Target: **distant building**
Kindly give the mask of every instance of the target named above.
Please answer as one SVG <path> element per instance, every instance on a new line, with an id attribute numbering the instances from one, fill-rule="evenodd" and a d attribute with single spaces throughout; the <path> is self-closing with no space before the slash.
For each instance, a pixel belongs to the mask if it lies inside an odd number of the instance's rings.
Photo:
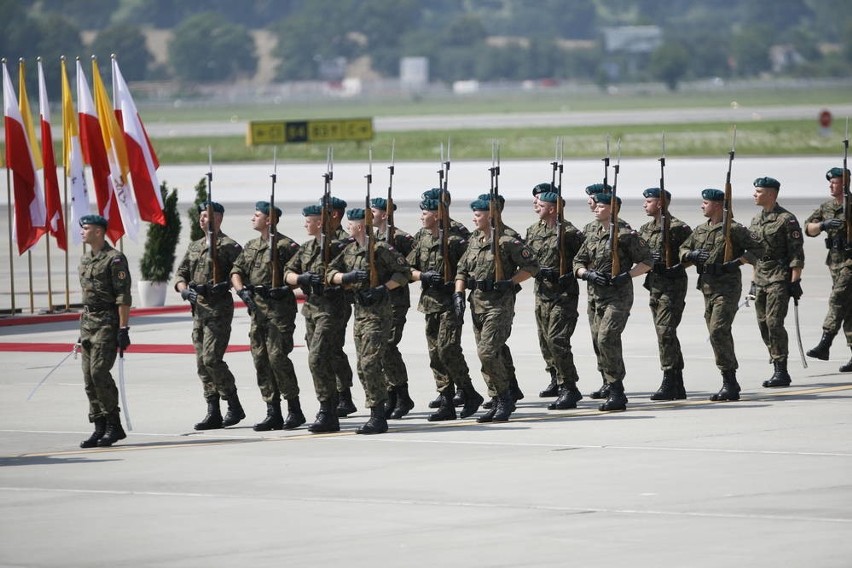
<path id="1" fill-rule="evenodd" d="M 662 30 L 657 26 L 647 26 L 631 26 L 609 27 L 602 28 L 604 55 L 603 69 L 609 79 L 615 81 L 633 77 L 647 63 L 651 54 L 663 44 Z"/>

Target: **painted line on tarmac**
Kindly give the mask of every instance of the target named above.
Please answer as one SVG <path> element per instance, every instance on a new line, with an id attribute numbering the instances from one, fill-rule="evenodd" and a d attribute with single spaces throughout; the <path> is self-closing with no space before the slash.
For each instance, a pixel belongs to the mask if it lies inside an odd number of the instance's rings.
<path id="1" fill-rule="evenodd" d="M 733 402 L 714 402 L 707 399 L 697 399 L 662 402 L 645 401 L 637 403 L 630 403 L 629 410 L 624 412 L 601 412 L 595 406 L 567 411 L 559 411 L 528 416 L 515 415 L 509 423 L 490 423 L 485 426 L 499 428 L 501 424 L 562 420 L 580 417 L 589 417 L 602 418 L 609 416 L 618 416 L 631 412 L 645 412 L 668 408 L 723 405 L 736 408 L 737 402 L 742 403 L 768 401 L 773 399 L 803 395 L 836 392 L 852 390 L 852 383 L 842 385 L 808 388 L 797 390 L 779 389 L 754 396 L 749 396 Z M 211 446 L 250 442 L 275 442 L 347 437 L 357 435 L 354 428 L 332 433 L 315 434 L 304 431 L 292 435 L 272 437 L 262 437 L 231 435 L 226 436 L 217 435 L 215 439 L 205 440 L 204 434 L 197 432 L 178 434 L 146 434 L 150 435 L 182 437 L 199 436 L 190 440 L 147 443 L 139 445 L 130 445 L 124 444 L 110 447 L 53 451 L 0 456 L 7 459 L 12 458 L 47 457 L 163 449 Z M 472 419 L 413 424 L 409 426 L 394 427 L 389 433 L 424 432 L 438 429 L 459 428 L 483 425 Z M 16 431 L 20 433 L 38 433 L 26 431 Z M 372 437 L 364 435 L 365 440 Z"/>
<path id="2" fill-rule="evenodd" d="M 736 513 L 717 513 L 693 511 L 677 511 L 606 508 L 598 507 L 575 507 L 544 505 L 530 505 L 480 502 L 409 499 L 355 498 L 343 497 L 319 497 L 268 495 L 259 496 L 251 495 L 178 492 L 115 490 L 76 489 L 9 486 L 11 487 L 0 487 L 0 491 L 15 492 L 31 492 L 141 497 L 162 497 L 214 499 L 241 499 L 253 501 L 261 500 L 266 501 L 272 500 L 290 502 L 362 504 L 371 505 L 408 505 L 437 507 L 524 510 L 579 514 L 588 514 L 592 513 L 639 516 L 658 516 L 724 519 L 759 520 L 852 524 L 852 518 L 793 515 L 752 514 Z"/>

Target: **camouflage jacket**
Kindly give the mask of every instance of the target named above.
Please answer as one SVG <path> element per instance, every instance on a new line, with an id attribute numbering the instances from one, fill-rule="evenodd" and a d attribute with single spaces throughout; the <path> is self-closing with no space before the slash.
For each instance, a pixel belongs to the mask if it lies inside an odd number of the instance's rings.
<path id="1" fill-rule="evenodd" d="M 272 287 L 272 267 L 269 256 L 269 239 L 259 238 L 248 241 L 239 257 L 235 261 L 230 273 L 240 275 L 244 285 L 249 286 L 255 289 L 255 300 L 259 308 L 264 311 L 285 302 L 295 306 L 295 297 L 290 289 L 283 282 L 285 267 L 288 262 L 299 251 L 299 245 L 291 239 L 277 232 L 276 237 L 276 245 L 278 257 L 278 263 L 281 271 L 282 285 L 288 290 L 278 301 L 271 299 L 268 292 Z"/>
<path id="2" fill-rule="evenodd" d="M 852 267 L 852 256 L 848 256 L 845 252 L 846 242 L 846 226 L 844 225 L 838 228 L 828 231 L 825 236 L 825 243 L 828 250 L 825 263 L 831 270 L 835 270 Z M 844 219 L 844 214 L 843 201 L 839 205 L 833 198 L 821 204 L 806 220 L 804 225 L 821 222 L 830 219 Z"/>
<path id="3" fill-rule="evenodd" d="M 569 278 L 566 285 L 562 285 L 558 282 L 537 279 L 535 285 L 535 293 L 542 299 L 551 301 L 563 295 L 574 296 L 579 295 L 579 286 L 572 270 L 574 257 L 582 245 L 584 238 L 583 233 L 568 221 L 564 221 L 563 250 L 566 266 L 566 273 Z M 527 228 L 526 239 L 527 246 L 534 252 L 541 268 L 547 267 L 559 271 L 560 260 L 558 256 L 557 237 L 557 227 L 548 227 L 544 221 L 539 221 Z"/>
<path id="4" fill-rule="evenodd" d="M 441 249 L 441 242 L 438 237 L 425 229 L 421 229 L 414 237 L 414 245 L 406 260 L 412 268 L 422 272 L 433 271 L 443 274 L 445 265 Z M 452 280 L 445 285 L 435 287 L 427 285 L 423 287 L 418 306 L 418 311 L 425 313 L 438 313 L 451 310 L 453 306 L 452 302 L 453 284 Z M 449 252 L 450 277 L 454 277 L 458 263 L 466 248 L 467 241 L 455 235 L 450 235 L 447 240 Z"/>
<path id="5" fill-rule="evenodd" d="M 209 258 L 207 240 L 206 236 L 191 243 L 177 270 L 175 285 L 181 281 L 189 285 L 206 285 L 207 290 L 201 289 L 196 303 L 195 316 L 214 315 L 218 307 L 233 310 L 233 297 L 229 290 L 229 283 L 222 292 L 214 293 L 210 290 L 213 280 L 213 267 Z M 234 262 L 242 251 L 241 245 L 220 231 L 216 236 L 216 249 L 220 275 L 220 282 L 227 282 Z"/>
<path id="6" fill-rule="evenodd" d="M 682 221 L 670 215 L 669 226 L 669 251 L 671 258 L 671 268 L 666 271 L 666 253 L 663 249 L 663 237 L 662 226 L 654 219 L 642 225 L 639 230 L 639 234 L 647 243 L 654 259 L 653 270 L 648 273 L 646 279 L 646 288 L 651 289 L 664 288 L 672 284 L 672 280 L 687 280 L 687 275 L 685 269 L 680 263 L 679 250 L 682 244 L 692 233 L 692 229 Z"/>
<path id="7" fill-rule="evenodd" d="M 108 319 L 114 320 L 117 325 L 117 305 L 131 305 L 131 279 L 127 260 L 124 254 L 105 243 L 103 248 L 97 253 L 93 253 L 90 248 L 81 258 L 78 271 L 82 294 L 82 302 L 91 315 L 100 312 L 109 314 Z"/>
<path id="8" fill-rule="evenodd" d="M 465 252 L 458 263 L 456 279 L 466 282 L 470 279 L 477 280 L 476 289 L 470 295 L 472 310 L 478 314 L 493 309 L 505 308 L 514 304 L 514 293 L 496 291 L 488 289 L 488 283 L 494 284 L 495 276 L 495 262 L 491 249 L 492 241 L 483 233 L 477 230 L 472 235 Z M 539 265 L 534 253 L 519 239 L 504 235 L 499 238 L 498 243 L 503 272 L 502 279 L 507 280 L 513 277 L 518 271 L 525 271 L 534 276 L 538 273 Z"/>
<path id="9" fill-rule="evenodd" d="M 411 234 L 394 227 L 394 242 L 390 243 L 401 255 L 406 256 L 411 252 L 414 243 L 414 239 Z M 408 284 L 389 291 L 392 305 L 400 307 L 410 307 L 410 296 Z M 387 232 L 375 230 L 375 237 L 377 241 L 387 242 Z"/>
<path id="10" fill-rule="evenodd" d="M 697 226 L 681 246 L 678 257 L 683 261 L 684 256 L 693 250 L 707 250 L 710 254 L 706 264 L 695 267 L 700 275 L 696 287 L 706 293 L 741 290 L 741 271 L 726 272 L 720 269 L 724 261 L 725 238 L 722 223 L 712 224 L 708 221 Z M 763 248 L 757 235 L 750 232 L 742 225 L 732 220 L 731 225 L 731 239 L 733 246 L 733 258 L 745 257 L 749 263 L 754 264 L 758 258 L 763 255 Z"/>
<path id="11" fill-rule="evenodd" d="M 580 268 L 611 274 L 613 261 L 610 240 L 610 231 L 598 222 L 591 233 L 587 233 L 580 249 L 574 257 L 573 270 L 575 275 Z M 649 247 L 636 231 L 619 225 L 617 254 L 620 266 L 620 272 L 628 271 L 636 264 L 642 263 L 653 266 L 653 259 Z M 589 283 L 588 288 L 589 295 L 596 298 L 610 298 L 622 295 L 625 287 L 629 286 L 632 295 L 632 282 L 629 281 L 619 286 L 597 286 Z"/>
<path id="12" fill-rule="evenodd" d="M 404 257 L 392 247 L 384 242 L 375 242 L 375 258 L 378 284 L 383 284 L 391 280 L 403 285 L 407 284 L 410 280 L 411 274 L 410 269 Z M 368 261 L 367 248 L 362 246 L 353 239 L 330 264 L 326 279 L 327 283 L 338 273 L 343 273 L 355 270 L 368 270 Z M 370 287 L 369 282 L 366 281 L 351 285 L 350 289 L 356 292 L 365 290 Z"/>
<path id="13" fill-rule="evenodd" d="M 761 211 L 754 217 L 749 228 L 750 232 L 757 235 L 763 246 L 763 254 L 756 261 L 753 280 L 757 286 L 764 286 L 773 283 L 790 281 L 790 269 L 804 267 L 803 237 L 802 230 L 796 217 L 787 210 L 777 204 L 770 212 Z"/>

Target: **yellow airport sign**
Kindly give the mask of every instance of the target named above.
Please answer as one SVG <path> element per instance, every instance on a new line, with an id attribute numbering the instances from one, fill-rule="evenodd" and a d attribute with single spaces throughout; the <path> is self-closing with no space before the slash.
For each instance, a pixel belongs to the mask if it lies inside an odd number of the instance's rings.
<path id="1" fill-rule="evenodd" d="M 249 123 L 247 135 L 247 144 L 251 146 L 258 145 L 281 145 L 289 143 L 352 141 L 359 141 L 372 140 L 374 135 L 372 118 L 358 118 L 354 119 L 328 119 L 293 121 L 253 121 Z"/>

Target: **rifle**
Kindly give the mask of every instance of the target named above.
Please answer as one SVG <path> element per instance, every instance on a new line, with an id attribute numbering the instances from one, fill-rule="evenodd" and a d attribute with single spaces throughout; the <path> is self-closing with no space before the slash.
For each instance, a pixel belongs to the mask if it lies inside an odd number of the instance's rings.
<path id="1" fill-rule="evenodd" d="M 453 278 L 452 269 L 449 257 L 449 247 L 450 221 L 447 189 L 450 166 L 450 142 L 448 138 L 447 156 L 447 160 L 444 162 L 443 141 L 441 144 L 441 159 L 438 172 L 439 176 L 439 203 L 438 207 L 439 221 L 439 227 L 438 229 L 441 255 L 443 263 L 443 275 L 445 284 L 451 282 Z"/>
<path id="2" fill-rule="evenodd" d="M 852 246 L 852 195 L 850 195 L 850 182 L 848 166 L 849 134 L 849 120 L 847 116 L 846 123 L 845 137 L 843 141 L 844 149 L 844 154 L 842 166 L 843 172 L 844 212 L 846 227 L 846 248 L 848 252 Z"/>
<path id="3" fill-rule="evenodd" d="M 500 245 L 499 240 L 502 235 L 502 224 L 499 203 L 499 182 L 500 168 L 499 143 L 493 140 L 492 145 L 492 166 L 489 170 L 490 174 L 489 208 L 491 240 L 491 250 L 494 262 L 494 277 L 495 281 L 504 279 Z"/>
<path id="4" fill-rule="evenodd" d="M 208 184 L 207 214 L 208 218 L 207 237 L 209 267 L 211 272 L 211 283 L 215 285 L 221 281 L 220 268 L 218 258 L 215 228 L 212 188 L 213 175 L 212 168 L 212 147 L 208 146 L 209 162 L 209 169 L 207 174 Z"/>
<path id="5" fill-rule="evenodd" d="M 269 231 L 269 261 L 271 266 L 272 278 L 271 286 L 273 289 L 282 287 L 282 273 L 281 269 L 277 243 L 278 243 L 277 229 L 278 217 L 275 208 L 275 186 L 277 179 L 277 147 L 273 147 L 273 172 L 271 175 L 271 191 L 269 209 L 269 215 L 271 221 Z"/>
<path id="6" fill-rule="evenodd" d="M 388 167 L 389 171 L 389 181 L 387 201 L 387 227 L 386 231 L 387 241 L 393 247 L 395 240 L 394 207 L 392 194 L 393 182 L 393 178 L 395 170 L 395 163 L 394 159 L 395 151 L 395 140 L 392 140 L 391 163 Z"/>
<path id="7" fill-rule="evenodd" d="M 733 245 L 731 237 L 732 209 L 732 196 L 731 173 L 732 165 L 735 155 L 736 129 L 736 125 L 734 125 L 733 135 L 732 148 L 729 152 L 729 160 L 725 186 L 724 199 L 723 221 L 724 247 L 724 263 L 733 260 Z"/>
<path id="8" fill-rule="evenodd" d="M 611 191 L 610 220 L 610 238 L 609 242 L 611 251 L 611 276 L 614 277 L 620 273 L 620 260 L 618 254 L 618 241 L 619 237 L 618 216 L 617 185 L 620 168 L 621 148 L 621 138 L 617 143 L 617 161 L 614 167 L 614 180 Z"/>
<path id="9" fill-rule="evenodd" d="M 324 184 L 323 195 L 321 199 L 321 230 L 320 243 L 323 271 L 323 278 L 327 272 L 329 264 L 331 260 L 331 219 L 332 215 L 331 204 L 331 182 L 333 179 L 333 150 L 330 145 L 327 152 L 327 172 L 323 174 Z"/>
<path id="10" fill-rule="evenodd" d="M 373 217 L 371 205 L 372 162 L 372 146 L 369 149 L 369 167 L 368 174 L 365 176 L 367 189 L 365 203 L 365 228 L 367 252 L 367 265 L 369 277 L 369 286 L 372 288 L 378 286 L 378 273 L 376 265 L 375 252 L 375 237 L 373 229 Z"/>
<path id="11" fill-rule="evenodd" d="M 553 168 L 552 181 L 552 186 L 556 188 L 557 198 L 556 211 L 557 209 L 557 252 L 559 264 L 559 277 L 563 276 L 568 272 L 567 261 L 565 254 L 564 237 L 565 232 L 564 221 L 564 206 L 562 198 L 562 178 L 564 167 L 564 141 L 562 137 L 558 137 L 557 142 L 555 159 L 551 164 Z M 558 169 L 558 185 L 556 177 Z"/>
<path id="12" fill-rule="evenodd" d="M 672 258 L 670 228 L 671 224 L 665 190 L 664 172 L 666 159 L 665 142 L 665 135 L 663 132 L 662 137 L 662 153 L 659 159 L 661 171 L 660 180 L 660 209 L 662 237 L 661 242 L 661 256 L 667 269 L 672 267 Z"/>
<path id="13" fill-rule="evenodd" d="M 606 156 L 602 160 L 604 164 L 604 174 L 603 178 L 604 192 L 607 192 L 608 178 L 608 170 L 610 163 L 610 135 L 608 134 L 606 138 Z"/>

